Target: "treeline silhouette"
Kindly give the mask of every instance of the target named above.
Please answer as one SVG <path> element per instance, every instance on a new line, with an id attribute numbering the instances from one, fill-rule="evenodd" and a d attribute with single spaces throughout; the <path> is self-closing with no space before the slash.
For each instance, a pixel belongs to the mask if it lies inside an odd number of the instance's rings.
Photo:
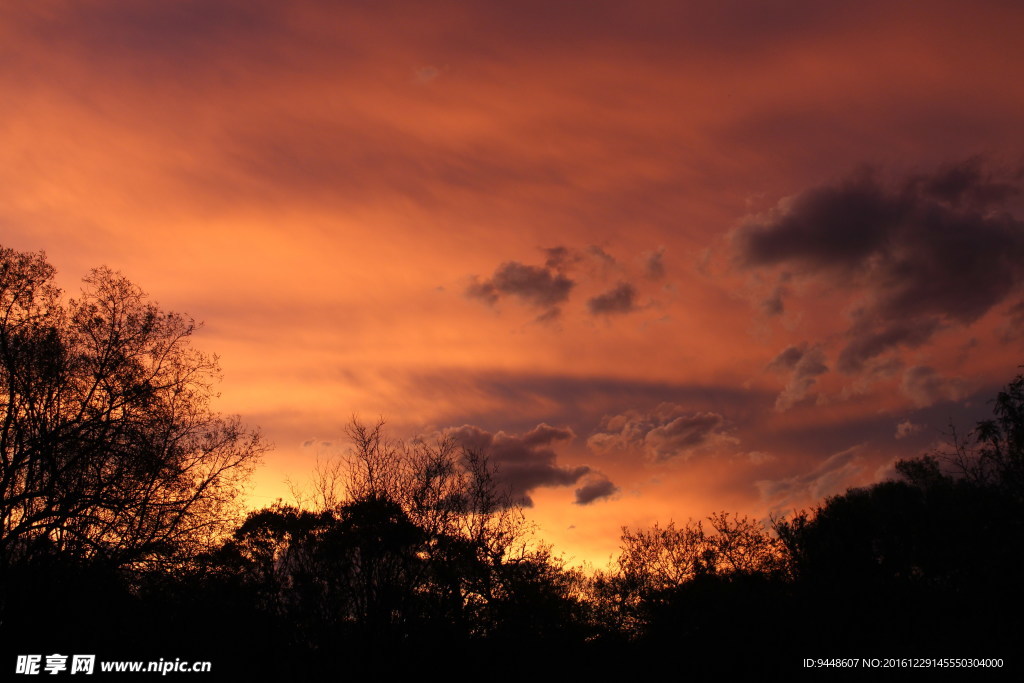
<path id="1" fill-rule="evenodd" d="M 490 679 L 640 672 L 668 667 L 678 675 L 802 668 L 803 658 L 856 657 L 1000 658 L 1015 667 L 1024 616 L 1024 375 L 1016 377 L 994 400 L 994 415 L 962 438 L 953 433 L 949 452 L 900 461 L 899 478 L 829 498 L 810 510 L 765 523 L 722 511 L 700 521 L 623 531 L 619 559 L 604 571 L 571 568 L 533 535 L 518 506 L 500 489 L 486 455 L 449 440 L 400 442 L 388 439 L 383 424 L 351 423 L 349 456 L 319 463 L 308 486 L 291 505 L 281 502 L 239 517 L 236 473 L 244 473 L 264 447 L 258 436 L 208 411 L 210 361 L 186 347 L 192 324 L 147 304 L 141 292 L 110 271 L 95 271 L 82 298 L 64 305 L 43 256 L 2 250 L 0 344 L 2 485 L 0 555 L 0 643 L 12 654 L 93 653 L 112 660 L 175 658 L 213 661 L 217 670 L 297 681 L 356 672 L 371 674 L 435 672 L 449 677 Z"/>

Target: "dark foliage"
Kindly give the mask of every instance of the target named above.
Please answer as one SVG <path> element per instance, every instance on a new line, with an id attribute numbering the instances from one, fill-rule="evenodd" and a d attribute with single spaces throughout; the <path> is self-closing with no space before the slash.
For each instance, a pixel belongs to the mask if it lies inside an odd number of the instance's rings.
<path id="1" fill-rule="evenodd" d="M 54 271 L 41 255 L 0 249 L 0 572 L 53 554 L 115 568 L 142 567 L 201 549 L 232 523 L 240 486 L 264 448 L 257 433 L 247 433 L 236 420 L 222 418 L 209 408 L 217 362 L 189 347 L 195 324 L 185 316 L 161 311 L 124 277 L 102 268 L 87 276 L 81 297 L 65 301 L 53 283 Z"/>

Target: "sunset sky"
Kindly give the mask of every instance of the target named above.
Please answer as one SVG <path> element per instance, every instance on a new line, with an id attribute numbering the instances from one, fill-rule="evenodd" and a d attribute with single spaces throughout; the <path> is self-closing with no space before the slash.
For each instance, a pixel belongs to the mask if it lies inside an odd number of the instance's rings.
<path id="1" fill-rule="evenodd" d="M 896 459 L 938 447 L 951 422 L 965 431 L 991 410 L 987 402 L 1024 364 L 1024 5 L 1014 0 L 906 2 L 880 1 L 421 2 L 42 0 L 0 4 L 0 245 L 46 253 L 70 295 L 93 266 L 120 270 L 162 306 L 204 322 L 193 343 L 221 357 L 220 410 L 260 427 L 274 446 L 256 476 L 253 506 L 290 496 L 284 479 L 305 483 L 316 461 L 343 452 L 346 422 L 383 416 L 395 438 L 452 433 L 467 444 L 486 446 L 539 532 L 570 560 L 603 564 L 617 549 L 620 529 L 732 510 L 764 518 L 888 476 Z"/>

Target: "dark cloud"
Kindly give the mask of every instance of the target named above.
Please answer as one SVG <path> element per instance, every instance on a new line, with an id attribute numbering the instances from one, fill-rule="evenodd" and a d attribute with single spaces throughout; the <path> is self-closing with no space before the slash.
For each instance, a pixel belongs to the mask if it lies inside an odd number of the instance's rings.
<path id="1" fill-rule="evenodd" d="M 497 303 L 499 299 L 499 293 L 491 281 L 480 281 L 478 277 L 474 276 L 465 291 L 467 297 L 479 299 L 489 305 L 493 305 Z"/>
<path id="2" fill-rule="evenodd" d="M 785 311 L 784 298 L 789 295 L 790 291 L 788 285 L 793 276 L 788 272 L 784 272 L 779 275 L 778 283 L 768 297 L 761 302 L 761 308 L 765 315 L 770 316 L 775 316 L 782 315 Z"/>
<path id="3" fill-rule="evenodd" d="M 450 367 L 428 372 L 405 372 L 387 375 L 386 381 L 396 383 L 393 391 L 400 395 L 413 395 L 435 403 L 439 412 L 435 421 L 442 424 L 475 424 L 490 430 L 528 431 L 541 421 L 570 425 L 579 433 L 593 433 L 604 416 L 622 413 L 625 406 L 654 406 L 664 403 L 680 404 L 693 412 L 709 411 L 729 414 L 731 419 L 748 419 L 770 409 L 776 395 L 761 390 L 725 385 L 656 381 L 610 377 L 584 377 L 556 374 L 471 370 Z"/>
<path id="4" fill-rule="evenodd" d="M 807 500 L 819 501 L 828 496 L 840 493 L 850 487 L 857 476 L 862 472 L 864 465 L 861 455 L 862 446 L 858 445 L 833 454 L 808 472 L 779 480 L 761 480 L 757 485 L 765 499 L 773 503 L 776 509 L 782 509 L 791 504 L 802 504 Z"/>
<path id="5" fill-rule="evenodd" d="M 828 268 L 853 269 L 883 244 L 886 236 L 899 221 L 901 214 L 899 198 L 887 195 L 871 174 L 863 173 L 838 185 L 815 188 L 783 201 L 767 215 L 749 220 L 736 234 L 741 262 L 747 266 L 764 266 L 784 264 L 812 271 Z"/>
<path id="6" fill-rule="evenodd" d="M 713 449 L 720 446 L 737 444 L 738 440 L 729 434 L 730 430 L 723 415 L 712 412 L 690 412 L 678 404 L 663 403 L 650 413 L 643 413 L 633 410 L 619 415 L 603 418 L 599 431 L 588 438 L 588 445 L 599 453 L 639 451 L 656 463 L 678 457 L 688 458 L 699 451 Z"/>
<path id="7" fill-rule="evenodd" d="M 547 256 L 545 263 L 545 267 L 559 272 L 563 271 L 578 261 L 579 257 L 577 253 L 569 248 L 564 246 L 555 246 L 557 247 L 546 248 L 542 250 Z"/>
<path id="8" fill-rule="evenodd" d="M 587 505 L 601 499 L 609 497 L 617 493 L 619 489 L 610 480 L 603 478 L 598 478 L 586 483 L 582 487 L 575 489 L 575 504 L 580 505 Z"/>
<path id="9" fill-rule="evenodd" d="M 1024 282 L 1024 222 L 1006 212 L 1006 201 L 1020 191 L 1020 178 L 1014 174 L 986 170 L 981 160 L 974 159 L 924 175 L 916 175 L 899 183 L 884 184 L 874 173 L 865 171 L 839 184 L 811 189 L 785 201 L 769 213 L 748 220 L 734 235 L 738 261 L 745 268 L 784 266 L 797 276 L 829 278 L 834 284 L 857 289 L 865 303 L 855 311 L 836 365 L 846 373 L 860 372 L 866 362 L 894 349 L 921 346 L 947 325 L 969 325 L 1010 296 Z M 783 290 L 776 290 L 775 308 L 781 310 Z"/>
<path id="10" fill-rule="evenodd" d="M 905 394 L 919 407 L 926 407 L 943 400 L 957 400 L 964 394 L 964 384 L 962 379 L 943 377 L 931 367 L 923 366 L 914 366 L 906 370 L 903 377 L 902 388 Z"/>
<path id="11" fill-rule="evenodd" d="M 991 414 L 991 404 L 987 402 L 1000 388 L 996 385 L 986 385 L 969 394 L 963 394 L 958 402 L 940 402 L 899 415 L 888 412 L 845 413 L 824 421 L 782 420 L 767 417 L 758 423 L 742 422 L 743 442 L 759 450 L 779 455 L 778 467 L 791 466 L 812 454 L 827 454 L 842 451 L 856 443 L 863 444 L 871 449 L 870 464 L 877 465 L 881 454 L 898 457 L 912 457 L 919 454 L 921 449 L 931 448 L 939 430 L 927 428 L 906 435 L 898 442 L 894 442 L 894 422 L 905 419 L 916 425 L 954 425 L 964 433 Z"/>
<path id="12" fill-rule="evenodd" d="M 938 316 L 920 316 L 882 322 L 873 317 L 866 309 L 854 313 L 854 322 L 848 332 L 849 341 L 841 351 L 837 360 L 837 367 L 844 372 L 853 373 L 863 370 L 866 362 L 879 356 L 887 351 L 900 347 L 911 349 L 916 348 L 926 343 L 944 325 Z"/>
<path id="13" fill-rule="evenodd" d="M 543 266 L 534 266 L 512 261 L 503 262 L 488 279 L 473 276 L 465 291 L 467 296 L 495 306 L 503 297 L 513 296 L 530 306 L 544 310 L 537 319 L 542 322 L 557 319 L 562 311 L 560 305 L 568 300 L 577 283 L 569 274 L 578 268 L 582 271 L 584 280 L 606 281 L 612 272 L 620 272 L 624 269 L 615 258 L 601 247 L 592 244 L 582 250 L 564 246 L 544 248 L 545 260 Z M 591 315 L 609 315 L 629 313 L 638 309 L 636 301 L 638 294 L 635 285 L 622 280 L 609 290 L 588 299 L 587 308 Z"/>
<path id="14" fill-rule="evenodd" d="M 572 440 L 575 436 L 571 429 L 559 429 L 543 423 L 522 435 L 509 434 L 503 431 L 493 433 L 472 425 L 446 429 L 445 433 L 453 437 L 460 446 L 485 453 L 496 470 L 495 477 L 498 484 L 507 488 L 512 501 L 530 507 L 533 503 L 528 493 L 539 487 L 566 486 L 575 484 L 592 470 L 586 466 L 568 468 L 557 466 L 557 457 L 552 447 L 554 443 Z"/>
<path id="15" fill-rule="evenodd" d="M 583 266 L 590 275 L 600 278 L 607 278 L 609 274 L 619 268 L 619 264 L 616 258 L 602 247 L 595 245 L 589 245 L 582 249 L 560 246 L 541 250 L 547 255 L 545 266 L 563 273 L 579 266 Z"/>
<path id="16" fill-rule="evenodd" d="M 636 310 L 635 300 L 636 296 L 636 290 L 630 283 L 620 282 L 612 289 L 588 300 L 587 305 L 589 312 L 594 315 L 628 313 Z"/>
<path id="17" fill-rule="evenodd" d="M 958 164 L 952 164 L 938 169 L 934 174 L 921 176 L 912 179 L 911 183 L 917 184 L 922 192 L 933 198 L 957 206 L 963 205 L 981 207 L 1005 203 L 1009 198 L 1021 191 L 1016 183 L 995 176 L 985 168 L 984 158 L 974 157 Z"/>
<path id="18" fill-rule="evenodd" d="M 586 249 L 586 254 L 601 267 L 605 269 L 609 269 L 617 265 L 616 259 L 602 248 L 595 245 L 589 245 Z"/>
<path id="19" fill-rule="evenodd" d="M 663 259 L 666 248 L 662 246 L 650 252 L 643 253 L 643 261 L 644 273 L 647 278 L 657 281 L 663 279 L 666 273 Z"/>
<path id="20" fill-rule="evenodd" d="M 780 287 L 776 287 L 769 297 L 762 301 L 761 306 L 763 312 L 769 316 L 778 316 L 785 312 L 785 308 L 783 298 L 786 293 L 785 288 Z"/>
<path id="21" fill-rule="evenodd" d="M 510 261 L 501 264 L 495 271 L 491 278 L 482 281 L 475 277 L 467 288 L 466 296 L 479 299 L 492 306 L 504 296 L 514 296 L 528 305 L 547 310 L 541 315 L 549 319 L 558 315 L 557 305 L 567 300 L 575 282 L 561 273 L 556 272 L 547 266 L 542 267 L 522 264 L 514 261 Z"/>
<path id="22" fill-rule="evenodd" d="M 601 247 L 596 245 L 589 245 L 583 249 L 579 249 L 563 246 L 542 249 L 547 256 L 545 266 L 559 272 L 564 272 L 582 263 L 586 265 L 588 269 L 597 274 L 605 276 L 619 265 L 616 258 Z"/>
<path id="23" fill-rule="evenodd" d="M 790 346 L 781 352 L 768 364 L 767 368 L 771 370 L 782 371 L 792 371 L 796 366 L 806 352 L 806 345 L 801 346 Z"/>
<path id="24" fill-rule="evenodd" d="M 534 320 L 539 323 L 552 323 L 559 319 L 562 311 L 560 307 L 553 307 L 540 314 Z"/>
<path id="25" fill-rule="evenodd" d="M 562 275 L 553 273 L 548 269 L 507 261 L 496 270 L 491 282 L 495 289 L 502 293 L 516 296 L 528 304 L 540 307 L 546 307 L 565 302 L 575 282 Z"/>
<path id="26" fill-rule="evenodd" d="M 787 385 L 777 398 L 775 406 L 776 410 L 783 412 L 806 398 L 811 388 L 817 381 L 817 377 L 827 372 L 829 368 L 825 365 L 825 354 L 818 346 L 810 347 L 804 344 L 800 346 L 791 346 L 784 350 L 768 365 L 768 369 L 780 372 L 790 372 L 790 378 Z"/>

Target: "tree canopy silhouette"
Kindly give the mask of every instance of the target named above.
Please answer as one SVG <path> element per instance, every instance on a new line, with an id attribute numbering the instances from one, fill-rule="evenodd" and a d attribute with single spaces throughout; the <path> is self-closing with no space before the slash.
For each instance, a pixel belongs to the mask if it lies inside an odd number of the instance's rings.
<path id="1" fill-rule="evenodd" d="M 827 604 L 844 614 L 844 620 L 824 624 L 816 633 L 816 637 L 880 647 L 899 643 L 922 650 L 941 644 L 996 650 L 1015 644 L 1024 621 L 1024 593 L 1018 580 L 1024 556 L 1024 514 L 1021 485 L 1022 436 L 1024 429 L 1024 376 L 1016 376 L 994 400 L 993 418 L 981 421 L 964 439 L 952 431 L 947 449 L 896 463 L 900 478 L 829 497 L 811 513 L 803 512 L 788 520 L 776 520 L 776 528 L 789 553 L 798 592 L 808 614 L 815 613 L 814 605 Z"/>
<path id="2" fill-rule="evenodd" d="M 403 442 L 387 438 L 382 421 L 368 426 L 354 420 L 347 431 L 353 445 L 346 455 L 318 462 L 311 489 L 297 496 L 302 507 L 279 504 L 252 513 L 221 551 L 222 564 L 241 568 L 237 577 L 249 587 L 253 603 L 291 625 L 288 633 L 293 649 L 313 653 L 345 652 L 347 666 L 377 666 L 400 653 L 442 651 L 455 643 L 474 644 L 474 651 L 511 642 L 553 643 L 568 636 L 576 637 L 584 616 L 579 591 L 583 577 L 564 569 L 546 546 L 533 543 L 521 512 L 496 482 L 486 454 L 458 446 L 451 437 Z M 405 666 L 397 660 L 386 666 Z"/>
<path id="3" fill-rule="evenodd" d="M 193 349 L 189 341 L 197 325 L 187 316 L 160 310 L 141 290 L 119 274 L 101 267 L 86 276 L 80 298 L 66 299 L 54 283 L 55 271 L 42 254 L 0 249 L 0 570 L 32 562 L 35 558 L 54 555 L 118 567 L 147 565 L 217 538 L 234 520 L 240 487 L 266 447 L 257 432 L 246 431 L 237 418 L 224 418 L 209 407 L 218 373 L 217 359 Z"/>

